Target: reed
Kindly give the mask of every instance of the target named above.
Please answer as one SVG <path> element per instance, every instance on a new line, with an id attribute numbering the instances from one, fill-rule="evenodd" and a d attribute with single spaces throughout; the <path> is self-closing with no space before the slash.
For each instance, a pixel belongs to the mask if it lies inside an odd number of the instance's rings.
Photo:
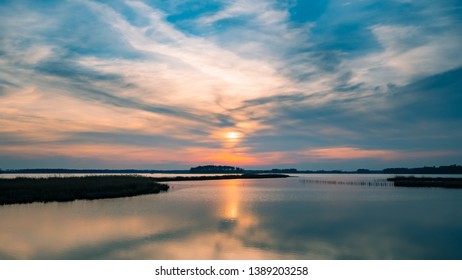
<path id="1" fill-rule="evenodd" d="M 393 182 L 395 187 L 434 187 L 447 188 L 458 189 L 462 188 L 462 178 L 453 178 L 431 177 L 416 177 L 412 176 L 406 177 L 402 176 L 398 176 L 393 178 L 389 178 L 386 180 Z"/>
<path id="2" fill-rule="evenodd" d="M 33 178 L 26 178 L 22 177 L 11 179 L 0 179 L 0 204 L 8 204 L 57 201 L 61 202 L 82 199 L 95 199 L 125 197 L 146 194 L 158 193 L 169 189 L 168 185 L 155 182 L 153 178 L 138 176 L 117 176 L 114 175 L 110 176 L 63 177 Z"/>

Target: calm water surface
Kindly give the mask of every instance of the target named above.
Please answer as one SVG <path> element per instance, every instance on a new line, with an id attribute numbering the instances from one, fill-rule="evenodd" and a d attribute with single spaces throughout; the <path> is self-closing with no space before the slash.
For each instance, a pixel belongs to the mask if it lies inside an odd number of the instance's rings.
<path id="1" fill-rule="evenodd" d="M 298 177 L 282 179 L 199 181 L 169 183 L 172 188 L 168 193 L 127 198 L 61 203 L 40 203 L 0 206 L 0 259 L 7 259 L 462 259 L 462 190 L 427 188 L 411 189 L 380 185 L 386 175 L 302 175 Z M 363 182 L 374 182 L 371 186 Z"/>

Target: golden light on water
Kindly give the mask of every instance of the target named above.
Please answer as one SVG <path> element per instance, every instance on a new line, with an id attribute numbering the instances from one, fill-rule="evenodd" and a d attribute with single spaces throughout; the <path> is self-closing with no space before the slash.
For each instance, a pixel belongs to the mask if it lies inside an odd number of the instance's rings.
<path id="1" fill-rule="evenodd" d="M 220 211 L 223 219 L 228 220 L 237 220 L 239 216 L 240 200 L 240 193 L 239 184 L 240 180 L 227 180 L 223 182 L 227 185 L 225 185 L 225 197 L 223 207 Z"/>

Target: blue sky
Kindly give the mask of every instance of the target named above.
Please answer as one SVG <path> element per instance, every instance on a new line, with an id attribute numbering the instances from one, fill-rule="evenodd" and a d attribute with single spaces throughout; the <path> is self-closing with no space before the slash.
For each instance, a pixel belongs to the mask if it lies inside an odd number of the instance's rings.
<path id="1" fill-rule="evenodd" d="M 66 167 L 71 168 L 184 168 L 201 164 L 230 164 L 247 168 L 292 167 L 303 169 L 345 169 L 456 164 L 462 164 L 462 57 L 460 53 L 462 37 L 462 2 L 453 0 L 433 1 L 392 0 L 388 1 L 295 1 L 244 0 L 236 1 L 100 1 L 81 0 L 77 1 L 0 1 L 0 168 Z"/>

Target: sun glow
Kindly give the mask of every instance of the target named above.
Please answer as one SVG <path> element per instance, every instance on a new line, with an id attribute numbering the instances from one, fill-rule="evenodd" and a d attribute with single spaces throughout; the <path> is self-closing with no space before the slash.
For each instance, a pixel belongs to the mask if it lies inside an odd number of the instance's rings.
<path id="1" fill-rule="evenodd" d="M 236 141 L 241 138 L 241 134 L 240 132 L 232 131 L 231 132 L 227 132 L 225 136 L 228 140 L 232 141 Z"/>

